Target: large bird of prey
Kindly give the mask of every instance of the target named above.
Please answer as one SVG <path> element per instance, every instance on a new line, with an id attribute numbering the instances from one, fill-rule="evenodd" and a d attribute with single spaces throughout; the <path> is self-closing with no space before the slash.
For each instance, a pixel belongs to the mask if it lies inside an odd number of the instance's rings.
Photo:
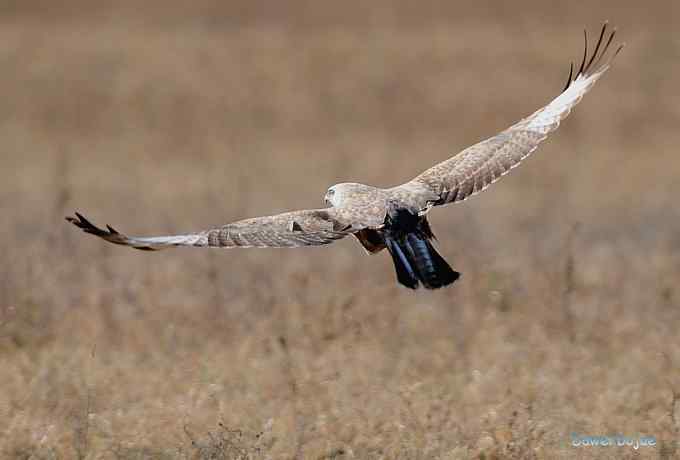
<path id="1" fill-rule="evenodd" d="M 609 68 L 622 46 L 607 56 L 615 31 L 607 32 L 607 23 L 604 23 L 593 53 L 589 57 L 587 33 L 583 58 L 576 74 L 572 63 L 567 83 L 562 92 L 547 105 L 493 137 L 480 142 L 429 169 L 402 185 L 385 189 L 357 183 L 340 183 L 329 188 L 325 196 L 328 208 L 294 211 L 270 216 L 245 219 L 217 228 L 174 236 L 128 237 L 109 226 L 105 229 L 97 227 L 80 214 L 66 219 L 83 230 L 109 242 L 144 250 L 157 250 L 178 246 L 231 248 L 236 247 L 295 247 L 325 245 L 353 234 L 369 253 L 374 254 L 386 248 L 393 259 L 398 282 L 413 290 L 421 285 L 429 289 L 437 289 L 452 283 L 460 277 L 437 252 L 430 243 L 434 237 L 425 215 L 434 207 L 462 201 L 483 190 L 515 167 L 538 147 Z"/>

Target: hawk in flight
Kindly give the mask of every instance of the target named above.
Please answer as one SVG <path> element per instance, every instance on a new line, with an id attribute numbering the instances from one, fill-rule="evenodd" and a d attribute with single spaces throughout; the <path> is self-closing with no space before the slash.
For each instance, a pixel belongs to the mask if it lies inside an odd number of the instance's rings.
<path id="1" fill-rule="evenodd" d="M 421 285 L 428 289 L 437 289 L 452 283 L 460 277 L 432 246 L 433 235 L 426 216 L 433 207 L 462 201 L 483 190 L 515 167 L 538 147 L 548 134 L 557 129 L 562 120 L 608 69 L 623 45 L 618 46 L 613 53 L 607 54 L 616 31 L 608 32 L 605 22 L 591 56 L 586 33 L 583 59 L 576 73 L 572 62 L 567 83 L 560 95 L 544 107 L 498 134 L 474 145 L 423 172 L 408 182 L 392 188 L 381 188 L 355 183 L 340 183 L 329 188 L 325 196 L 326 208 L 288 212 L 276 215 L 246 219 L 217 228 L 174 236 L 129 237 L 107 225 L 105 229 L 97 227 L 79 213 L 66 219 L 83 230 L 109 242 L 142 250 L 157 250 L 178 246 L 233 248 L 238 247 L 295 247 L 325 245 L 353 234 L 370 254 L 387 249 L 393 260 L 398 282 L 413 290 Z"/>

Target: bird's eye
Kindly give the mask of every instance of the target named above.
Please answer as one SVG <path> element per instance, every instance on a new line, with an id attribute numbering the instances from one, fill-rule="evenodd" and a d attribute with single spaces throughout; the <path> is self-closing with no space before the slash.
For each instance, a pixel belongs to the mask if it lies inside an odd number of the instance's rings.
<path id="1" fill-rule="evenodd" d="M 329 189 L 327 193 L 327 194 L 329 197 L 334 195 L 335 194 L 335 190 L 331 189 Z"/>

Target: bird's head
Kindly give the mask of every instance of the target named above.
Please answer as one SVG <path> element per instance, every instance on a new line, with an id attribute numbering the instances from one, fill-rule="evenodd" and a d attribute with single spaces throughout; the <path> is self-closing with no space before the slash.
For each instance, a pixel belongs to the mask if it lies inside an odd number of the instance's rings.
<path id="1" fill-rule="evenodd" d="M 331 186 L 326 193 L 324 199 L 325 203 L 335 207 L 340 207 L 345 200 L 358 191 L 367 186 L 355 183 L 342 183 Z"/>

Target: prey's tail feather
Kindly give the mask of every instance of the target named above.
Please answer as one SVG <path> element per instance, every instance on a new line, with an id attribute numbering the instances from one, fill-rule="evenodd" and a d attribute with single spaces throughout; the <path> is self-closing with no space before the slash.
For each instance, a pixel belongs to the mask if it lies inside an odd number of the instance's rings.
<path id="1" fill-rule="evenodd" d="M 404 251 L 395 240 L 389 236 L 385 236 L 385 242 L 388 250 L 392 257 L 397 277 L 398 282 L 411 289 L 417 289 L 419 281 L 413 268 Z"/>
<path id="2" fill-rule="evenodd" d="M 412 233 L 407 235 L 404 243 L 412 258 L 420 279 L 427 281 L 435 279 L 437 275 L 433 260 L 428 247 L 427 241 Z"/>
<path id="3" fill-rule="evenodd" d="M 420 280 L 424 287 L 431 289 L 437 289 L 448 285 L 454 282 L 460 277 L 460 273 L 454 271 L 446 261 L 441 257 L 428 240 L 415 234 L 409 234 L 406 239 L 406 243 L 410 250 L 413 256 L 413 262 Z"/>

